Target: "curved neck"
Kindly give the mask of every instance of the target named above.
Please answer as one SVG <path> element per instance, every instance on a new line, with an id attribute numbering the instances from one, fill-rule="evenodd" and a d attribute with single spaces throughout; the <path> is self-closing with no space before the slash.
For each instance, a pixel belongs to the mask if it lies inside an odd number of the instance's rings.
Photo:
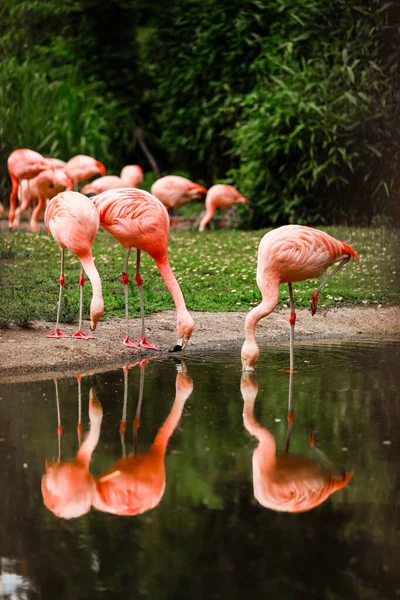
<path id="1" fill-rule="evenodd" d="M 181 417 L 185 402 L 180 399 L 177 394 L 173 405 L 170 413 L 164 423 L 160 428 L 156 436 L 150 450 L 160 452 L 164 455 L 170 438 L 178 424 Z"/>
<path id="2" fill-rule="evenodd" d="M 184 298 L 179 285 L 171 268 L 167 255 L 165 255 L 160 258 L 159 257 L 155 258 L 153 257 L 156 263 L 158 269 L 166 285 L 172 296 L 177 311 L 178 321 L 181 315 L 188 312 L 185 303 Z"/>
<path id="3" fill-rule="evenodd" d="M 80 258 L 82 266 L 88 277 L 91 283 L 92 288 L 93 298 L 95 298 L 102 301 L 102 289 L 101 280 L 93 259 L 92 255 L 91 254 Z"/>
<path id="4" fill-rule="evenodd" d="M 81 446 L 77 454 L 76 458 L 84 463 L 86 467 L 89 467 L 90 460 L 93 452 L 96 447 L 99 440 L 100 434 L 101 419 L 97 419 L 96 421 L 91 424 L 90 430 L 87 436 Z"/>
<path id="5" fill-rule="evenodd" d="M 275 289 L 271 287 L 272 293 L 267 297 L 264 296 L 262 302 L 248 313 L 245 322 L 245 338 L 247 342 L 254 342 L 256 338 L 255 337 L 255 331 L 258 321 L 272 312 L 276 306 L 278 301 L 278 294 L 279 284 Z"/>

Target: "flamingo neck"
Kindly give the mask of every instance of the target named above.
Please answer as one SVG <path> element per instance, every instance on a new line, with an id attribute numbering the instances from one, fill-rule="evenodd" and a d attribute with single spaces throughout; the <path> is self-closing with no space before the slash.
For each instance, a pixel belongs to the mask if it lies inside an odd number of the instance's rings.
<path id="1" fill-rule="evenodd" d="M 154 258 L 158 269 L 173 299 L 177 313 L 177 321 L 179 322 L 182 318 L 189 314 L 185 304 L 185 301 L 179 285 L 171 268 L 167 255 L 165 255 L 161 258 Z"/>
<path id="2" fill-rule="evenodd" d="M 267 297 L 263 297 L 263 299 L 261 303 L 250 311 L 247 316 L 245 322 L 245 338 L 247 342 L 255 342 L 256 338 L 255 333 L 257 323 L 263 318 L 268 315 L 273 311 L 277 304 L 278 300 L 278 289 L 274 293 Z"/>
<path id="3" fill-rule="evenodd" d="M 92 423 L 88 434 L 81 446 L 77 454 L 77 459 L 80 461 L 88 468 L 91 460 L 92 454 L 98 443 L 100 435 L 100 428 L 101 420 L 98 422 Z"/>
<path id="4" fill-rule="evenodd" d="M 81 263 L 83 268 L 89 279 L 91 283 L 92 289 L 92 302 L 96 301 L 99 303 L 103 303 L 102 291 L 102 287 L 101 280 L 93 259 L 91 254 L 84 257 L 80 257 Z"/>

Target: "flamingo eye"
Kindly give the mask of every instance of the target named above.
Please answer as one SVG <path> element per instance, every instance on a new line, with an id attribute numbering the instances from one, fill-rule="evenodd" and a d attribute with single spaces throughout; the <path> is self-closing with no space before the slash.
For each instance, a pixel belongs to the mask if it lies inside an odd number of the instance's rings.
<path id="1" fill-rule="evenodd" d="M 54 184 L 49 184 L 49 188 L 54 188 Z"/>

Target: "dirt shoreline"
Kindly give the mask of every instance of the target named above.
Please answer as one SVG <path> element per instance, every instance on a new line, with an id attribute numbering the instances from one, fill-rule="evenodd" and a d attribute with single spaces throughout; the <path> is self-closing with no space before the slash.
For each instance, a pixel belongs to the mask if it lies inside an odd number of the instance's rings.
<path id="1" fill-rule="evenodd" d="M 45 336 L 54 329 L 54 323 L 36 322 L 30 330 L 14 327 L 0 331 L 0 383 L 37 380 L 108 369 L 118 367 L 154 353 L 126 348 L 122 343 L 125 322 L 121 319 L 108 319 L 100 322 L 96 331 L 96 339 L 87 341 L 72 339 L 50 339 Z M 352 307 L 321 309 L 313 318 L 307 309 L 297 310 L 296 335 L 297 344 L 370 340 L 374 341 L 385 340 L 400 341 L 400 305 L 375 307 Z M 193 312 L 196 328 L 188 347 L 176 356 L 182 358 L 203 352 L 218 351 L 237 348 L 238 353 L 243 340 L 243 327 L 246 313 L 241 312 L 219 313 Z M 147 338 L 162 349 L 157 355 L 168 355 L 168 349 L 176 343 L 175 322 L 175 312 L 171 310 L 154 314 L 146 319 Z M 260 345 L 287 345 L 289 337 L 289 309 L 276 310 L 260 322 L 257 328 L 257 338 Z M 136 319 L 131 324 L 130 334 L 133 338 L 139 332 L 140 320 Z M 64 333 L 73 334 L 76 330 L 76 324 L 62 326 Z M 88 321 L 82 329 L 88 331 Z"/>

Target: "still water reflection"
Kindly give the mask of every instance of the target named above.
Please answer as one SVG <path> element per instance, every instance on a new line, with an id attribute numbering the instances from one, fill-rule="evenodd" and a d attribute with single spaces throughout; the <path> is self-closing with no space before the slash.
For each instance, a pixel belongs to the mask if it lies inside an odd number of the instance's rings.
<path id="1" fill-rule="evenodd" d="M 0 494 L 0 598 L 130 598 L 179 599 L 228 598 L 339 599 L 400 597 L 399 425 L 400 421 L 399 368 L 400 344 L 368 344 L 296 348 L 297 373 L 292 377 L 279 371 L 286 365 L 286 348 L 266 351 L 259 362 L 256 377 L 242 378 L 239 353 L 186 357 L 184 364 L 165 357 L 90 376 L 2 385 L 0 391 L 0 438 L 2 490 Z M 313 498 L 307 505 L 295 504 L 296 515 L 271 498 L 271 464 L 275 470 L 274 478 L 289 481 L 289 502 Z M 288 409 L 289 392 L 293 397 L 294 424 Z"/>

